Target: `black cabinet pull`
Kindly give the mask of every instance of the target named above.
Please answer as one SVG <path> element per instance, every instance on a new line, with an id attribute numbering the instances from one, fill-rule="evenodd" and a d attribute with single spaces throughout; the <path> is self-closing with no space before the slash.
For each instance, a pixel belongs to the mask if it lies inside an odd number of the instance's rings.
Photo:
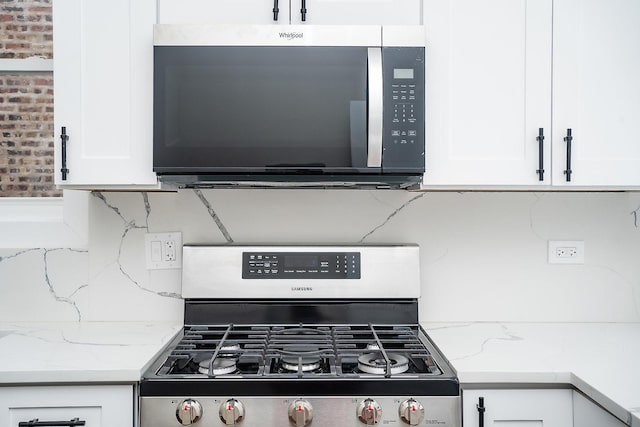
<path id="1" fill-rule="evenodd" d="M 66 427 L 83 426 L 87 423 L 85 421 L 78 418 L 75 418 L 69 421 L 40 421 L 36 419 L 24 422 L 19 422 L 18 427 L 56 427 L 61 426 Z"/>
<path id="2" fill-rule="evenodd" d="M 539 167 L 537 171 L 536 171 L 539 176 L 539 181 L 543 181 L 544 179 L 544 155 L 543 150 L 544 150 L 543 146 L 544 142 L 544 132 L 543 128 L 539 128 L 539 135 L 535 138 L 538 142 L 539 146 L 538 145 L 539 151 Z"/>
<path id="3" fill-rule="evenodd" d="M 567 157 L 566 158 L 566 170 L 563 172 L 566 176 L 566 181 L 569 182 L 571 181 L 571 176 L 572 172 L 571 165 L 571 146 L 573 138 L 572 135 L 572 129 L 568 128 L 567 131 L 567 136 L 563 138 L 567 145 L 566 146 Z"/>
<path id="4" fill-rule="evenodd" d="M 478 427 L 484 427 L 484 413 L 486 409 L 484 406 L 484 397 L 479 397 L 479 400 L 477 405 L 478 415 L 479 413 Z"/>
<path id="5" fill-rule="evenodd" d="M 69 169 L 67 167 L 67 142 L 69 138 L 66 132 L 66 127 L 63 126 L 61 132 L 61 143 L 62 169 L 61 167 L 62 179 L 63 181 L 67 179 L 67 174 L 69 173 Z"/>
<path id="6" fill-rule="evenodd" d="M 307 12 L 306 5 L 306 0 L 301 0 L 301 18 L 303 22 L 306 21 L 306 16 Z"/>
<path id="7" fill-rule="evenodd" d="M 274 21 L 278 21 L 278 12 L 279 14 L 278 0 L 274 0 L 273 15 L 273 19 Z"/>

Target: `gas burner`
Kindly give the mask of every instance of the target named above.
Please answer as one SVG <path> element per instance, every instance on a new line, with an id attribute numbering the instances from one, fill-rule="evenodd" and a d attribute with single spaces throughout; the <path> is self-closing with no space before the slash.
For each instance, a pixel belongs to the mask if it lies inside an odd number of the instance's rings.
<path id="1" fill-rule="evenodd" d="M 304 356 L 286 355 L 281 358 L 281 366 L 285 371 L 292 372 L 298 372 L 299 366 L 301 367 L 302 372 L 311 372 L 315 371 L 319 369 L 321 365 L 321 358 L 318 356 Z"/>
<path id="2" fill-rule="evenodd" d="M 311 327 L 299 326 L 297 327 L 289 327 L 281 329 L 277 329 L 272 331 L 272 335 L 277 336 L 283 336 L 290 339 L 298 339 L 303 340 L 306 338 L 311 338 L 315 336 L 320 337 L 327 337 L 327 338 L 331 336 L 330 331 L 316 327 Z"/>
<path id="3" fill-rule="evenodd" d="M 280 366 L 282 373 L 293 372 L 299 372 L 299 367 L 304 373 L 313 372 L 319 370 L 321 366 L 321 359 L 319 346 L 306 344 L 299 343 L 301 344 L 285 344 L 282 349 L 277 351 L 280 355 Z"/>
<path id="4" fill-rule="evenodd" d="M 380 350 L 380 348 L 378 344 L 374 342 L 372 342 L 367 344 L 366 349 L 370 351 Z"/>
<path id="5" fill-rule="evenodd" d="M 222 375 L 235 373 L 237 371 L 236 360 L 228 357 L 222 358 L 219 357 L 214 360 L 213 365 L 213 370 L 212 375 Z M 211 359 L 203 360 L 199 365 L 199 373 L 209 375 L 209 367 Z"/>
<path id="6" fill-rule="evenodd" d="M 363 372 L 371 374 L 375 374 L 382 375 L 386 374 L 386 362 L 382 352 L 366 353 L 358 358 L 358 369 Z M 387 353 L 391 366 L 391 374 L 400 374 L 406 372 L 409 367 L 409 361 L 406 357 L 396 353 Z"/>

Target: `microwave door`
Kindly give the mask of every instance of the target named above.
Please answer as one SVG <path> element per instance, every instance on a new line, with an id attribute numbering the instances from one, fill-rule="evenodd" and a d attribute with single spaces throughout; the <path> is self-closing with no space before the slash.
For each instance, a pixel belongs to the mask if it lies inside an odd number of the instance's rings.
<path id="1" fill-rule="evenodd" d="M 154 111 L 154 169 L 161 173 L 316 173 L 328 174 L 379 172 L 382 154 L 382 65 L 380 48 L 354 47 L 281 47 L 155 46 Z"/>
<path id="2" fill-rule="evenodd" d="M 383 80 L 382 57 L 381 48 L 368 48 L 368 61 L 367 65 L 368 71 L 368 113 L 369 111 L 368 132 L 367 167 L 378 168 L 382 166 L 382 158 L 383 114 Z"/>

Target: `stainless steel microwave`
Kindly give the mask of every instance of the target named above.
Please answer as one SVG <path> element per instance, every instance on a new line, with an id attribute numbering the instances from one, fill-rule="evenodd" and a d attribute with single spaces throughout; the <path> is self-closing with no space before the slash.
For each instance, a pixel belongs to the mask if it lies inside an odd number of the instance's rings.
<path id="1" fill-rule="evenodd" d="M 193 187 L 223 186 L 308 187 L 350 187 L 413 188 L 421 182 L 425 164 L 425 43 L 423 26 L 230 26 L 156 25 L 154 29 L 154 134 L 153 167 L 164 186 Z"/>

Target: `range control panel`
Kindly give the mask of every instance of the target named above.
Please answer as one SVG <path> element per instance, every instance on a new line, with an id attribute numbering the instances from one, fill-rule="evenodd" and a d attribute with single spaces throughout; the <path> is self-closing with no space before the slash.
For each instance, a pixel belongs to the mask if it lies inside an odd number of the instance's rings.
<path id="1" fill-rule="evenodd" d="M 361 279 L 360 252 L 243 252 L 242 279 Z"/>

